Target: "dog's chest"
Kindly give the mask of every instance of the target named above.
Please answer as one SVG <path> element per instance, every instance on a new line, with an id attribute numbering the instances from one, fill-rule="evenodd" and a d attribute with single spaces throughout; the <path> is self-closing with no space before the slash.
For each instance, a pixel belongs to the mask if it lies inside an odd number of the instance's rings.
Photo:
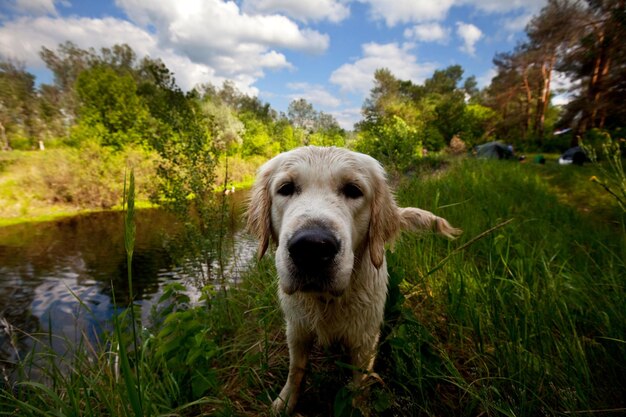
<path id="1" fill-rule="evenodd" d="M 285 300 L 287 305 L 283 305 L 285 312 L 289 312 L 289 319 L 299 322 L 300 325 L 316 335 L 318 343 L 322 345 L 328 345 L 334 342 L 346 342 L 350 344 L 368 334 L 378 334 L 383 315 L 385 292 L 384 290 L 375 294 L 374 299 L 364 294 L 359 297 L 336 298 L 306 294 L 299 295 L 289 300 Z"/>

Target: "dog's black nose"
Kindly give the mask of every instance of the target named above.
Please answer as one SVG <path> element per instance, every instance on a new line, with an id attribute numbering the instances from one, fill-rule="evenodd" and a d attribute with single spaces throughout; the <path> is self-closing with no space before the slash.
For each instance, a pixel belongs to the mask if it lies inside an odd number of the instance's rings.
<path id="1" fill-rule="evenodd" d="M 303 229 L 296 232 L 288 242 L 288 248 L 290 256 L 297 267 L 301 269 L 314 270 L 325 268 L 333 261 L 340 248 L 340 244 L 333 234 L 323 228 L 313 228 L 311 229 Z"/>

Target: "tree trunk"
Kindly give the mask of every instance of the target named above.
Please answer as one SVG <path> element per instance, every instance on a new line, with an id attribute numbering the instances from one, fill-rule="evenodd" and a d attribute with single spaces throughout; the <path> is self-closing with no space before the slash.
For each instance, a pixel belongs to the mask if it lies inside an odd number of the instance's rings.
<path id="1" fill-rule="evenodd" d="M 606 39 L 604 28 L 600 28 L 598 35 L 598 52 L 593 64 L 593 70 L 589 79 L 587 95 L 588 99 L 588 106 L 583 112 L 579 126 L 582 128 L 579 134 L 583 135 L 588 128 L 593 128 L 599 125 L 598 115 L 602 98 L 604 93 L 602 84 L 604 77 L 608 74 L 610 66 L 610 55 L 605 41 Z"/>
<path id="2" fill-rule="evenodd" d="M 537 111 L 535 119 L 534 133 L 539 141 L 541 142 L 543 138 L 545 125 L 545 117 L 548 107 L 550 99 L 550 91 L 552 71 L 556 62 L 556 54 L 553 53 L 547 62 L 546 61 L 542 62 L 541 72 L 542 76 L 542 86 L 541 93 L 538 99 L 537 106 Z"/>
<path id="3" fill-rule="evenodd" d="M 6 133 L 5 128 L 1 122 L 0 123 L 0 142 L 2 146 L 1 150 L 6 151 L 12 150 L 11 149 Z"/>
<path id="4" fill-rule="evenodd" d="M 531 114 L 532 92 L 528 78 L 527 67 L 523 73 L 523 80 L 524 90 L 526 94 L 525 115 L 525 119 L 523 129 L 523 139 L 526 139 L 527 133 L 529 131 L 531 123 Z"/>

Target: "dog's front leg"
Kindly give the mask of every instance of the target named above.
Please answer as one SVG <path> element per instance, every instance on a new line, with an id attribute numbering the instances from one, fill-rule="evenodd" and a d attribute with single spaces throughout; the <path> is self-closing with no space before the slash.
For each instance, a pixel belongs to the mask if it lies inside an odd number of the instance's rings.
<path id="1" fill-rule="evenodd" d="M 354 367 L 353 376 L 353 382 L 356 389 L 360 386 L 371 372 L 372 372 L 376 355 L 379 336 L 377 333 L 372 336 L 368 337 L 351 347 L 351 362 Z"/>
<path id="2" fill-rule="evenodd" d="M 301 383 L 305 373 L 305 370 L 314 339 L 314 335 L 302 326 L 288 322 L 286 331 L 290 358 L 288 378 L 278 397 L 273 401 L 272 408 L 275 413 L 285 412 L 289 414 L 293 411 L 297 402 Z"/>
<path id="3" fill-rule="evenodd" d="M 359 410 L 363 416 L 367 417 L 371 415 L 368 405 L 369 390 L 368 386 L 367 379 L 372 373 L 377 350 L 379 336 L 376 334 L 363 340 L 351 347 L 351 362 L 354 367 L 353 376 L 353 388 L 355 392 L 352 403 L 353 407 Z"/>

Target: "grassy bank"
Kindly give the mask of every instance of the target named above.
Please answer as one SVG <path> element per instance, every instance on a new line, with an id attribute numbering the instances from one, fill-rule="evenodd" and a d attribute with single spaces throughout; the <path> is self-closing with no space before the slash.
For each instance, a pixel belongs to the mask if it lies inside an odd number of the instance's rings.
<path id="1" fill-rule="evenodd" d="M 134 167 L 140 192 L 138 196 L 139 203 L 144 206 L 148 205 L 149 196 L 154 190 L 157 156 L 142 149 L 129 147 L 121 151 L 114 151 L 108 148 L 87 144 L 80 148 L 59 148 L 42 151 L 22 151 L 0 152 L 0 226 L 27 221 L 43 221 L 89 211 L 118 208 L 121 206 L 125 171 L 130 167 Z"/>
<path id="2" fill-rule="evenodd" d="M 452 242 L 433 236 L 404 236 L 389 255 L 390 287 L 380 351 L 375 370 L 382 379 L 371 387 L 370 404 L 373 415 L 504 416 L 616 415 L 626 413 L 626 308 L 626 236 L 623 216 L 607 200 L 581 207 L 574 197 L 588 186 L 588 172 L 574 171 L 576 167 L 558 167 L 467 159 L 448 162 L 444 170 L 419 169 L 399 180 L 397 196 L 402 205 L 415 205 L 432 211 L 464 230 L 462 237 Z M 81 346 L 75 356 L 60 359 L 46 353 L 25 357 L 19 370 L 22 383 L 7 385 L 0 395 L 0 415 L 189 415 L 248 416 L 269 415 L 269 404 L 285 382 L 288 362 L 281 315 L 277 306 L 274 261 L 268 257 L 251 267 L 241 285 L 228 291 L 206 287 L 201 305 L 191 309 L 181 287 L 173 283 L 164 296 L 161 309 L 153 314 L 153 325 L 140 331 L 134 346 L 130 330 L 104 336 L 101 346 Z M 351 374 L 345 354 L 339 349 L 315 350 L 298 410 L 303 416 L 358 415 L 351 407 L 353 393 L 346 386 Z M 27 381 L 34 369 L 48 376 L 47 386 Z M 602 190 L 590 187 L 584 201 L 603 199 Z M 120 326 L 130 325 L 127 316 Z"/>
<path id="3" fill-rule="evenodd" d="M 113 151 L 109 148 L 87 145 L 79 149 L 66 147 L 39 151 L 22 151 L 0 152 L 0 227 L 24 222 L 39 221 L 48 221 L 87 212 L 121 208 L 124 175 L 126 170 L 132 167 L 136 173 L 138 190 L 137 207 L 153 207 L 149 197 L 155 190 L 158 155 L 143 149 L 129 147 L 121 151 Z M 249 159 L 243 159 L 239 156 L 221 157 L 216 170 L 215 187 L 220 193 L 226 184 L 227 188 L 243 189 L 251 186 L 257 168 L 264 162 L 264 158 L 256 156 Z"/>

